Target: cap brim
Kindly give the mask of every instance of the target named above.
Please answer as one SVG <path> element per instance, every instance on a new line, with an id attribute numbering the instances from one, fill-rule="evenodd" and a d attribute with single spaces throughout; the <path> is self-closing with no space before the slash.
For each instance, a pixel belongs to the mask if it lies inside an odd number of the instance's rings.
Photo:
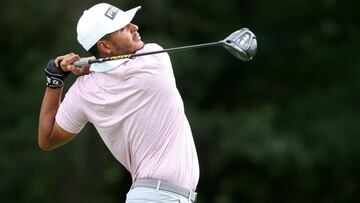
<path id="1" fill-rule="evenodd" d="M 132 20 L 137 12 L 137 11 L 141 9 L 141 6 L 138 6 L 134 8 L 127 11 L 126 11 L 121 15 L 116 16 L 117 19 L 116 20 L 120 23 L 116 24 L 119 26 L 114 27 L 114 29 L 110 32 L 113 32 L 122 28 L 129 24 Z"/>

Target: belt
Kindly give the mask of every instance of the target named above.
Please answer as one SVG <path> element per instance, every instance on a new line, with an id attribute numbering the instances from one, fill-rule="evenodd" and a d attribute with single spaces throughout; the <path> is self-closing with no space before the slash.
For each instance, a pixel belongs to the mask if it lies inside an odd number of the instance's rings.
<path id="1" fill-rule="evenodd" d="M 171 192 L 182 196 L 185 197 L 193 202 L 195 202 L 197 194 L 196 192 L 192 191 L 180 186 L 164 181 L 152 179 L 138 179 L 132 184 L 131 189 L 135 188 L 136 187 L 144 187 L 151 188 L 159 190 Z"/>

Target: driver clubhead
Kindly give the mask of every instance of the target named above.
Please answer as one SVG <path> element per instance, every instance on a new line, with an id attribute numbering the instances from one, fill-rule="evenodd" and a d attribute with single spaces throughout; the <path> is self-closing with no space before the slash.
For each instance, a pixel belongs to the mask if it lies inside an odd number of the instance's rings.
<path id="1" fill-rule="evenodd" d="M 247 28 L 243 28 L 234 32 L 222 41 L 225 48 L 232 54 L 236 57 L 243 61 L 249 61 L 255 56 L 257 49 L 257 43 L 256 36 Z"/>

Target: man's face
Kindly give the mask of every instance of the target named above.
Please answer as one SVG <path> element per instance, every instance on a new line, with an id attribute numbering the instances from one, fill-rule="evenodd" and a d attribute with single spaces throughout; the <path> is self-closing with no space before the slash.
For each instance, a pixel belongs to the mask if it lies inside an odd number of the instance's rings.
<path id="1" fill-rule="evenodd" d="M 138 32 L 138 26 L 134 24 L 130 23 L 128 25 L 121 29 L 109 34 L 107 38 L 107 40 L 109 43 L 109 49 L 112 51 L 108 54 L 114 56 L 116 55 L 131 54 L 143 48 L 144 44 Z"/>

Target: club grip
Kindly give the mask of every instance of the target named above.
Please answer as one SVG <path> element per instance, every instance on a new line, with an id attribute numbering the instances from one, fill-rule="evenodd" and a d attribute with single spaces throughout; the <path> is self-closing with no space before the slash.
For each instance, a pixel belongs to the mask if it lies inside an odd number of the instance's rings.
<path id="1" fill-rule="evenodd" d="M 79 67 L 86 65 L 89 65 L 89 59 L 81 59 L 78 61 L 74 62 L 74 66 Z"/>

